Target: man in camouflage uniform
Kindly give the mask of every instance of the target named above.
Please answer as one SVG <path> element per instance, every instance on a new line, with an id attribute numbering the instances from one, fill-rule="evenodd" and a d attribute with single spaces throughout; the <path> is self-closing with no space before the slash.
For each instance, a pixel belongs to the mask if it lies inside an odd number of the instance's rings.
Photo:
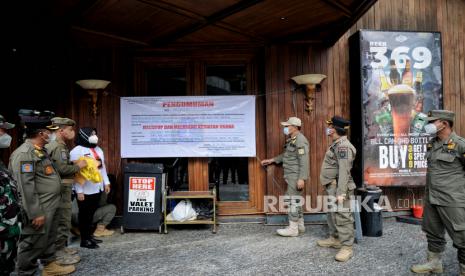
<path id="1" fill-rule="evenodd" d="M 61 187 L 61 201 L 57 211 L 59 219 L 57 233 L 57 240 L 55 244 L 56 249 L 57 263 L 64 265 L 74 264 L 79 262 L 80 258 L 77 254 L 77 249 L 66 247 L 71 226 L 71 197 L 74 174 L 87 165 L 84 160 L 78 161 L 75 163 L 70 162 L 70 154 L 66 142 L 71 141 L 75 138 L 75 121 L 68 118 L 54 117 L 52 120 L 53 125 L 59 127 L 54 133 L 56 138 L 49 143 L 45 147 L 52 160 L 54 165 L 61 177 L 62 184 Z"/>
<path id="2" fill-rule="evenodd" d="M 325 132 L 333 141 L 326 153 L 322 165 L 320 175 L 320 182 L 325 187 L 326 195 L 338 203 L 337 208 L 330 210 L 327 214 L 327 221 L 330 234 L 330 238 L 317 241 L 317 244 L 322 247 L 327 247 L 340 248 L 340 251 L 336 254 L 335 259 L 342 262 L 349 260 L 353 255 L 354 230 L 353 217 L 350 207 L 350 201 L 356 187 L 351 175 L 351 168 L 356 155 L 356 150 L 347 138 L 347 130 L 350 126 L 350 122 L 340 117 L 336 116 L 325 122 L 329 125 Z"/>
<path id="3" fill-rule="evenodd" d="M 301 124 L 301 120 L 296 117 L 291 117 L 285 122 L 281 122 L 281 125 L 284 126 L 284 134 L 288 137 L 284 146 L 285 150 L 283 153 L 271 159 L 262 160 L 261 164 L 265 166 L 274 163 L 278 164 L 282 163 L 284 170 L 284 178 L 287 184 L 287 189 L 286 194 L 289 207 L 288 217 L 289 221 L 289 226 L 283 229 L 277 229 L 278 235 L 286 237 L 295 237 L 305 232 L 304 220 L 302 208 L 303 191 L 305 184 L 305 180 L 309 179 L 309 143 L 306 137 L 300 132 Z"/>
<path id="4" fill-rule="evenodd" d="M 14 271 L 14 258 L 16 257 L 17 249 L 17 243 L 20 233 L 19 224 L 19 211 L 20 211 L 18 202 L 19 200 L 16 183 L 12 176 L 0 159 L 0 275 L 8 275 Z M 14 128 L 15 125 L 5 121 L 4 117 L 0 114 L 0 149 L 5 149 L 10 147 L 12 137 L 6 133 L 6 130 Z"/>
<path id="5" fill-rule="evenodd" d="M 41 275 L 65 275 L 71 273 L 75 270 L 75 266 L 61 266 L 55 262 L 55 245 L 58 220 L 57 211 L 61 198 L 61 179 L 55 168 L 44 147 L 50 141 L 51 131 L 58 129 L 51 124 L 50 115 L 42 115 L 38 112 L 20 110 L 20 115 L 25 126 L 26 140 L 22 145 L 13 152 L 10 158 L 9 169 L 17 182 L 21 197 L 21 205 L 23 212 L 21 236 L 19 242 L 16 268 L 19 275 L 33 275 L 37 273 L 38 267 L 37 260 L 40 259 L 44 267 Z"/>
<path id="6" fill-rule="evenodd" d="M 453 242 L 453 246 L 458 249 L 458 258 L 460 265 L 460 275 L 465 275 L 465 139 L 457 135 L 452 129 L 455 115 L 452 111 L 444 110 L 434 110 L 429 112 L 428 117 L 429 124 L 424 127 L 426 132 L 436 136 L 428 143 L 426 156 L 428 163 L 426 182 L 426 190 L 424 204 L 424 215 L 422 229 L 426 234 L 428 243 L 427 262 L 412 266 L 411 271 L 418 273 L 426 273 L 430 272 L 439 273 L 444 272 L 441 258 L 446 246 L 445 231 L 449 234 Z"/>

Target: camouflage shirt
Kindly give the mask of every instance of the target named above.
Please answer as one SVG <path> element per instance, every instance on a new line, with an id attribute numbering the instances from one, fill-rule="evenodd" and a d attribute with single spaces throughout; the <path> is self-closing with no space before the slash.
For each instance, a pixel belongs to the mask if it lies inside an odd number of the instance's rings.
<path id="1" fill-rule="evenodd" d="M 11 253 L 16 246 L 16 242 L 19 237 L 20 231 L 18 221 L 20 209 L 18 204 L 19 200 L 16 183 L 12 176 L 2 162 L 0 160 L 0 254 L 2 255 L 6 254 L 6 258 Z"/>

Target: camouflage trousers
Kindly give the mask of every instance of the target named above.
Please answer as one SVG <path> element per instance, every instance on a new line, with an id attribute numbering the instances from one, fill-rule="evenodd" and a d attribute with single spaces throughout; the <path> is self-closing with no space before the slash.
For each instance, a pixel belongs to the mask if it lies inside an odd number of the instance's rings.
<path id="1" fill-rule="evenodd" d="M 17 236 L 9 238 L 4 239 L 0 239 L 0 276 L 6 275 L 10 275 L 10 273 L 14 271 L 15 263 L 14 261 L 16 257 L 17 253 L 17 243 L 19 236 L 19 230 L 18 228 L 18 233 L 16 234 Z"/>

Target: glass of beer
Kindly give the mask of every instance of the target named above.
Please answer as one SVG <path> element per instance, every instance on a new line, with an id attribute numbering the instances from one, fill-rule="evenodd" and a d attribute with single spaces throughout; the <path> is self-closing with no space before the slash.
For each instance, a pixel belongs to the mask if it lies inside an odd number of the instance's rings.
<path id="1" fill-rule="evenodd" d="M 391 87 L 388 92 L 388 95 L 391 106 L 392 117 L 392 121 L 394 134 L 394 138 L 397 143 L 402 143 L 402 138 L 408 138 L 409 136 L 411 121 L 413 105 L 414 105 L 415 92 L 409 85 L 401 84 Z"/>

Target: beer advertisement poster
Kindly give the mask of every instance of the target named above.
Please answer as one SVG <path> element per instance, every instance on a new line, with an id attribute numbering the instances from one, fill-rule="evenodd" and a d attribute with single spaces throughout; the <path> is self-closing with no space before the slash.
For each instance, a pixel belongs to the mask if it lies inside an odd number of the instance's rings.
<path id="1" fill-rule="evenodd" d="M 442 91 L 442 65 L 440 33 L 430 32 L 399 32 L 377 31 L 359 31 L 359 52 L 361 97 L 361 106 L 362 136 L 361 145 L 363 149 L 362 172 L 363 183 L 367 185 L 386 186 L 425 186 L 426 180 L 427 161 L 425 155 L 427 151 L 427 144 L 431 138 L 425 131 L 424 127 L 427 123 L 426 119 L 428 111 L 443 108 Z"/>

